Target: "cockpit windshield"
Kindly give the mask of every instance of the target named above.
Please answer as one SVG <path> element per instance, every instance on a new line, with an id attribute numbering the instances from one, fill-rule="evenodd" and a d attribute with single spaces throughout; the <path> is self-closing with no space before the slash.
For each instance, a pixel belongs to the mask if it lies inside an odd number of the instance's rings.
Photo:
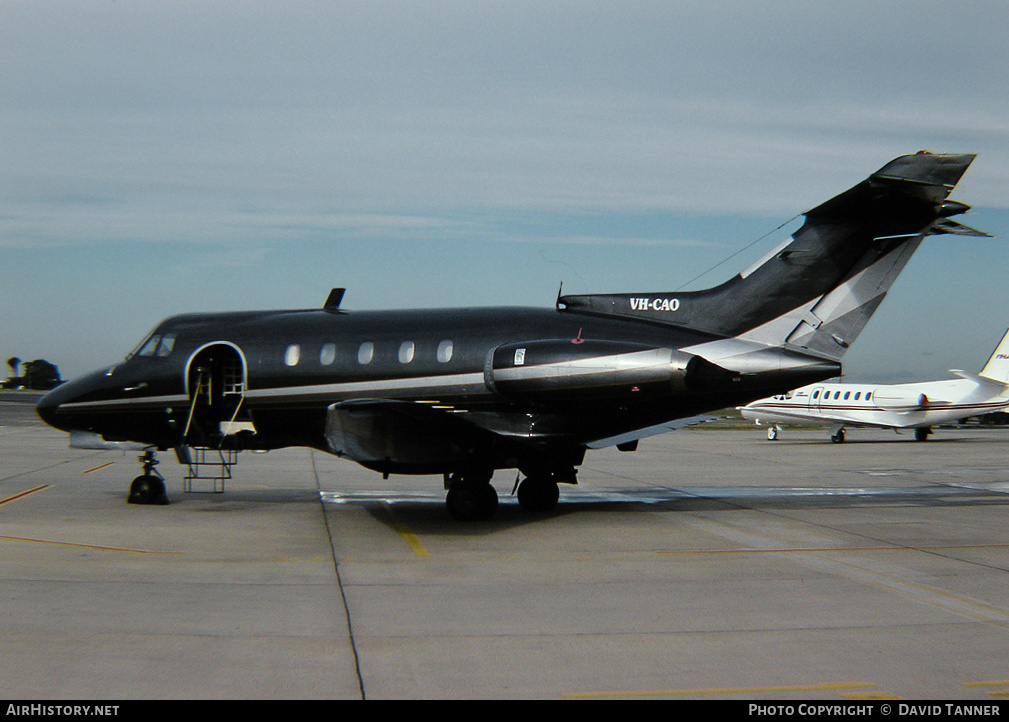
<path id="1" fill-rule="evenodd" d="M 127 356 L 128 360 L 135 356 L 164 358 L 169 356 L 172 352 L 174 348 L 175 338 L 175 334 L 163 334 L 153 333 L 146 338 L 135 350 Z"/>

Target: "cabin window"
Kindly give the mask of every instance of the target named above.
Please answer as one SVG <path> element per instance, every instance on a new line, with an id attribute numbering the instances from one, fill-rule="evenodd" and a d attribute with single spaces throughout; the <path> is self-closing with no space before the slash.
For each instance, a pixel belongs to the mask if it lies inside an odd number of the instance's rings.
<path id="1" fill-rule="evenodd" d="M 865 398 L 866 401 L 869 401 L 872 395 L 872 392 L 867 392 Z"/>
<path id="2" fill-rule="evenodd" d="M 415 354 L 415 343 L 412 341 L 405 341 L 400 346 L 398 356 L 400 363 L 405 364 L 411 363 L 413 361 Z"/>
<path id="3" fill-rule="evenodd" d="M 296 366 L 300 360 L 300 351 L 301 353 L 300 345 L 296 344 L 292 344 L 287 347 L 284 356 L 284 361 L 285 365 L 292 367 Z"/>
<path id="4" fill-rule="evenodd" d="M 815 399 L 817 399 L 818 398 L 820 393 L 818 389 L 817 391 L 815 391 L 812 398 Z"/>
<path id="5" fill-rule="evenodd" d="M 840 395 L 840 391 L 835 391 L 833 398 L 835 400 L 837 400 L 838 399 Z"/>
<path id="6" fill-rule="evenodd" d="M 332 364 L 335 360 L 336 356 L 336 345 L 333 343 L 326 343 L 321 347 L 319 360 L 321 365 L 327 366 Z"/>
<path id="7" fill-rule="evenodd" d="M 365 342 L 360 345 L 358 352 L 358 360 L 359 364 L 364 365 L 369 364 L 372 360 L 374 356 L 374 342 Z"/>
<path id="8" fill-rule="evenodd" d="M 858 401 L 860 399 L 861 393 L 862 392 L 856 392 L 854 398 L 854 400 Z"/>
<path id="9" fill-rule="evenodd" d="M 437 347 L 437 361 L 441 363 L 447 363 L 452 359 L 454 347 L 452 340 L 442 340 Z"/>
<path id="10" fill-rule="evenodd" d="M 850 392 L 846 391 L 844 394 L 843 398 L 844 400 L 848 400 L 850 395 Z"/>

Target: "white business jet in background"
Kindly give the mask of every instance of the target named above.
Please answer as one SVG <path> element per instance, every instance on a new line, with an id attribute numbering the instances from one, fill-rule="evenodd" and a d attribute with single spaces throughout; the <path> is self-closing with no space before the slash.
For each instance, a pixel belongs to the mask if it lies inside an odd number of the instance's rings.
<path id="1" fill-rule="evenodd" d="M 830 424 L 832 431 L 831 440 L 835 443 L 844 442 L 846 427 L 875 427 L 901 429 L 914 428 L 916 441 L 925 441 L 934 425 L 1003 410 L 1009 409 L 1009 332 L 1008 330 L 979 374 L 973 374 L 960 370 L 950 370 L 959 379 L 891 385 L 832 382 L 811 384 L 787 393 L 758 400 L 738 408 L 744 418 L 760 424 L 769 424 L 767 439 L 776 440 L 781 432 L 780 424 Z"/>

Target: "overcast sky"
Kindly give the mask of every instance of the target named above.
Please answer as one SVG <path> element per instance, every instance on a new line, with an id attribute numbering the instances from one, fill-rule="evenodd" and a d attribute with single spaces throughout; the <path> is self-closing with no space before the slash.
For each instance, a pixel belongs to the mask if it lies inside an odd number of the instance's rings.
<path id="1" fill-rule="evenodd" d="M 560 281 L 570 293 L 674 290 L 725 260 L 688 288 L 715 285 L 741 269 L 798 225 L 751 244 L 802 212 L 855 184 L 896 156 L 923 149 L 980 154 L 953 196 L 975 208 L 965 222 L 997 235 L 996 239 L 928 238 L 844 360 L 851 378 L 889 380 L 945 378 L 947 368 L 979 369 L 1009 323 L 1000 292 L 1009 262 L 1009 19 L 1004 0 L 985 2 L 675 2 L 548 2 L 357 2 L 126 0 L 1 0 L 0 13 L 0 357 L 47 358 L 68 378 L 119 360 L 161 318 L 184 311 L 320 307 L 332 286 L 347 286 L 346 308 L 553 304 Z"/>

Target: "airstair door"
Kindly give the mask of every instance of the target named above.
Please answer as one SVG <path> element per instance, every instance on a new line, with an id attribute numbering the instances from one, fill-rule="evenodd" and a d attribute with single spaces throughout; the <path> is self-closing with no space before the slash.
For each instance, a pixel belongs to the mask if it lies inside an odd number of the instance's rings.
<path id="1" fill-rule="evenodd" d="M 242 430 L 251 430 L 251 418 L 244 407 L 245 393 L 247 385 L 247 371 L 243 356 L 235 346 L 223 342 L 203 347 L 191 357 L 187 368 L 186 387 L 190 405 L 182 441 L 187 445 L 221 448 L 224 437 L 233 435 Z"/>

